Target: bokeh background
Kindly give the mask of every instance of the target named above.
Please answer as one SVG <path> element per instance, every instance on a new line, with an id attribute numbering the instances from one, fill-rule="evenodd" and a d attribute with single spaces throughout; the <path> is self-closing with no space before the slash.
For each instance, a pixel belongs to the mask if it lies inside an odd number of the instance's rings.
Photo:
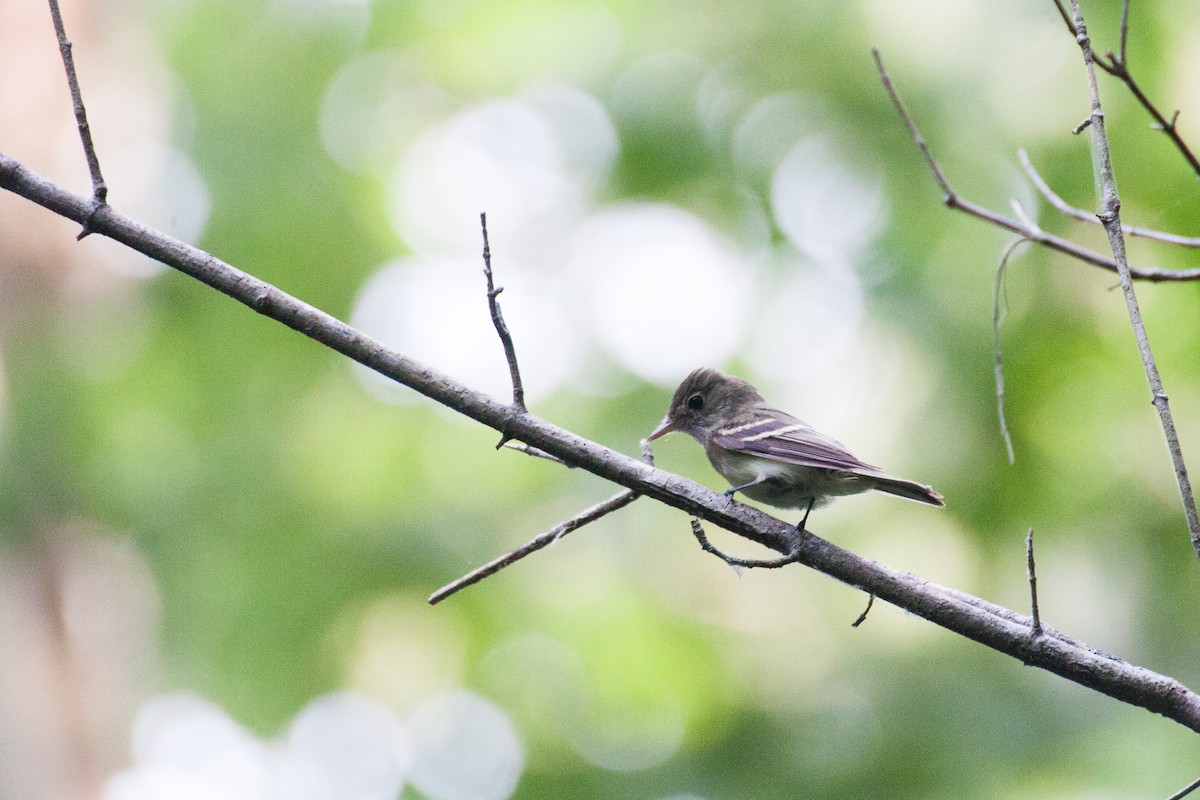
<path id="1" fill-rule="evenodd" d="M 508 375 L 485 309 L 478 212 L 488 211 L 495 266 L 535 414 L 629 454 L 661 416 L 674 385 L 693 366 L 719 365 L 755 381 L 770 398 L 895 473 L 932 483 L 948 497 L 944 512 L 882 496 L 848 498 L 812 516 L 813 530 L 868 557 L 1021 610 L 1027 606 L 1024 531 L 1036 527 L 1043 618 L 1092 645 L 1199 686 L 1198 569 L 1115 277 L 1042 250 L 1019 247 L 1010 264 L 1002 336 L 1016 464 L 1009 465 L 998 430 L 992 374 L 992 282 L 1007 235 L 940 207 L 938 191 L 877 81 L 868 47 L 878 45 L 931 146 L 960 193 L 1008 215 L 1013 201 L 1046 228 L 1103 250 L 1101 232 L 1049 212 L 1020 174 L 1019 146 L 1071 203 L 1095 205 L 1088 139 L 1068 133 L 1089 109 L 1081 57 L 1049 1 L 708 1 L 77 0 L 63 5 L 113 206 L 196 244 L 474 386 L 506 398 Z M 0 198 L 0 798 L 675 798 L 1162 798 L 1200 774 L 1198 740 L 1180 726 L 1041 673 L 884 605 L 853 630 L 865 596 L 802 568 L 740 574 L 699 551 L 681 514 L 643 500 L 432 609 L 429 592 L 614 491 L 595 477 L 493 447 L 497 435 L 386 382 L 205 287 L 95 237 L 75 243 L 75 226 L 10 195 Z M 0 150 L 84 194 L 88 186 L 47 10 L 33 0 L 0 0 Z M 1121 87 L 1100 77 L 1127 221 L 1197 235 L 1197 179 Z M 1200 146 L 1200 22 L 1173 3 L 1133 3 L 1129 58 L 1140 80 Z M 1200 286 L 1138 286 L 1187 455 L 1200 460 Z M 671 437 L 657 447 L 659 465 L 723 488 L 693 441 Z M 1100 50 L 1115 48 L 1119 3 L 1090 2 L 1084 11 Z M 1135 241 L 1135 264 L 1194 266 L 1196 254 Z M 720 546 L 751 555 L 754 546 L 712 531 Z"/>

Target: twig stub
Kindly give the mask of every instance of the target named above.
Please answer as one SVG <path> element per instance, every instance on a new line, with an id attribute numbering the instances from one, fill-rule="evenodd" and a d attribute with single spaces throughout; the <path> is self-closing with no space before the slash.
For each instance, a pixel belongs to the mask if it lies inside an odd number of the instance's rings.
<path id="1" fill-rule="evenodd" d="M 860 626 L 866 619 L 873 606 L 875 599 L 875 593 L 868 593 L 868 601 L 866 606 L 859 616 L 851 623 L 851 627 L 856 628 Z"/>
<path id="2" fill-rule="evenodd" d="M 1027 576 L 1030 588 L 1031 600 L 1031 635 L 1036 638 L 1042 636 L 1042 629 L 1037 591 L 1036 565 L 1035 563 L 1033 545 L 1034 529 L 1030 527 L 1027 533 L 1026 542 Z"/>

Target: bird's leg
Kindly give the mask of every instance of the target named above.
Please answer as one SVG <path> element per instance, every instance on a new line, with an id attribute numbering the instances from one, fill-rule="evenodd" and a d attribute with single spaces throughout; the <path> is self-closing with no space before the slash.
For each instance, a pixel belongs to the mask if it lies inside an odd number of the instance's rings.
<path id="1" fill-rule="evenodd" d="M 815 497 L 809 500 L 809 502 L 806 508 L 805 514 L 796 527 L 796 533 L 798 537 L 803 534 L 807 534 L 806 525 L 807 520 L 815 502 Z"/>
<path id="2" fill-rule="evenodd" d="M 766 476 L 760 476 L 749 482 L 739 485 L 730 487 L 729 489 L 725 490 L 724 495 L 732 502 L 735 493 L 759 484 L 768 479 Z"/>

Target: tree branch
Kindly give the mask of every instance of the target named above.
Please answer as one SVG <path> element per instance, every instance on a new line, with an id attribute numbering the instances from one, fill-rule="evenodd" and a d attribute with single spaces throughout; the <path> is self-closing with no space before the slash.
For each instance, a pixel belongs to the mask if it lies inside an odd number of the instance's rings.
<path id="1" fill-rule="evenodd" d="M 514 409 L 519 412 L 526 412 L 523 385 L 512 336 L 506 324 L 497 298 L 504 288 L 494 286 L 490 247 L 487 228 L 486 213 L 481 213 L 480 218 L 483 242 L 483 253 L 484 271 L 487 287 L 487 296 L 491 318 L 503 348 L 510 374 Z M 497 445 L 497 449 L 504 445 L 511 437 L 504 434 Z"/>
<path id="2" fill-rule="evenodd" d="M 697 483 L 650 466 L 525 413 L 513 415 L 511 407 L 463 385 L 444 374 L 391 349 L 329 315 L 203 251 L 155 231 L 105 206 L 94 212 L 94 230 L 205 283 L 258 312 L 442 404 L 499 431 L 505 425 L 512 436 L 605 479 L 717 525 L 786 555 L 791 549 L 794 526 L 742 503 L 730 503 L 724 496 Z M 810 533 L 801 542 L 796 561 L 979 643 L 1127 703 L 1158 713 L 1200 733 L 1200 697 L 1176 680 L 1095 650 L 1044 626 L 1044 636 L 1032 641 L 1026 616 L 956 590 L 940 586 L 851 553 Z M 8 156 L 0 153 L 0 187 L 79 223 L 93 213 L 93 204 L 38 175 Z"/>
<path id="3" fill-rule="evenodd" d="M 93 192 L 93 198 L 96 208 L 106 203 L 107 187 L 102 175 L 98 157 L 95 150 L 73 61 L 72 44 L 67 37 L 64 24 L 57 0 L 49 0 L 49 6 L 72 100 L 73 109 L 81 142 L 90 174 Z M 84 220 L 78 238 L 83 239 L 89 232 L 87 220 Z"/>
<path id="4" fill-rule="evenodd" d="M 1025 149 L 1019 149 L 1018 154 L 1019 159 L 1031 182 L 1051 205 L 1065 215 L 1082 222 L 1093 224 L 1100 224 L 1099 218 L 1093 213 L 1071 206 L 1052 190 L 1033 165 Z M 1125 235 L 1150 239 L 1169 244 L 1190 248 L 1200 248 L 1200 238 L 1183 236 L 1130 225 L 1122 223 L 1122 229 Z"/>
<path id="5" fill-rule="evenodd" d="M 1146 333 L 1128 265 L 1119 213 L 1121 203 L 1117 190 L 1095 72 L 1093 52 L 1078 0 L 1070 0 L 1078 42 L 1082 52 L 1091 96 L 1091 117 L 1095 145 L 1093 156 L 1101 182 L 1102 193 L 1101 210 L 1097 215 L 1105 228 L 1117 267 L 1131 323 L 1142 359 L 1154 406 L 1157 410 L 1173 466 L 1192 545 L 1196 554 L 1200 559 L 1200 520 L 1169 403 Z"/>
<path id="6" fill-rule="evenodd" d="M 1178 109 L 1173 114 L 1169 121 L 1144 92 L 1128 69 L 1127 52 L 1128 24 L 1128 0 L 1123 0 L 1119 44 L 1119 55 L 1107 54 L 1108 62 L 1101 58 L 1094 59 L 1094 64 L 1123 83 L 1155 121 L 1152 127 L 1165 133 L 1196 174 L 1200 177 L 1200 161 L 1181 137 L 1177 129 Z M 1073 38 L 1079 39 L 1077 25 L 1060 0 L 1053 0 L 1057 9 Z"/>
<path id="7" fill-rule="evenodd" d="M 1027 531 L 1026 543 L 1027 577 L 1030 586 L 1031 606 L 1031 621 L 1030 632 L 1035 637 L 1042 636 L 1042 628 L 1037 591 L 1036 565 L 1034 555 L 1033 541 L 1034 537 L 1034 530 L 1031 526 Z"/>
<path id="8" fill-rule="evenodd" d="M 914 121 L 904 105 L 883 64 L 881 56 L 877 48 L 872 49 L 879 75 L 900 116 L 943 192 L 943 202 L 949 207 L 963 212 L 1016 234 L 1024 238 L 1065 254 L 1085 263 L 1116 273 L 1119 269 L 1113 260 L 1061 238 L 1045 232 L 1037 227 L 1004 217 L 955 194 L 943 172 L 932 156 Z M 1130 273 L 1134 278 L 1154 282 L 1200 280 L 1200 269 L 1176 270 L 1130 267 Z"/>
<path id="9" fill-rule="evenodd" d="M 1187 786 L 1170 796 L 1167 800 L 1180 800 L 1190 794 L 1197 789 L 1200 788 L 1200 777 Z"/>
<path id="10" fill-rule="evenodd" d="M 539 535 L 526 544 L 504 554 L 435 591 L 428 599 L 429 605 L 435 605 L 456 593 L 496 573 L 529 555 L 557 541 L 571 532 L 628 505 L 638 498 L 639 494 L 631 490 L 625 489 L 606 500 L 593 506 Z"/>

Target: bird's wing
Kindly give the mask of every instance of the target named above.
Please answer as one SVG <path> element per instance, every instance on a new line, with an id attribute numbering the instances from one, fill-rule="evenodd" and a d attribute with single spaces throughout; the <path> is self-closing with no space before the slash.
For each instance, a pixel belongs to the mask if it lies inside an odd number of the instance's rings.
<path id="1" fill-rule="evenodd" d="M 756 421 L 728 427 L 714 431 L 710 440 L 713 445 L 730 450 L 742 452 L 796 465 L 866 474 L 882 474 L 878 468 L 861 461 L 853 455 L 839 442 L 795 418 L 775 412 Z"/>

